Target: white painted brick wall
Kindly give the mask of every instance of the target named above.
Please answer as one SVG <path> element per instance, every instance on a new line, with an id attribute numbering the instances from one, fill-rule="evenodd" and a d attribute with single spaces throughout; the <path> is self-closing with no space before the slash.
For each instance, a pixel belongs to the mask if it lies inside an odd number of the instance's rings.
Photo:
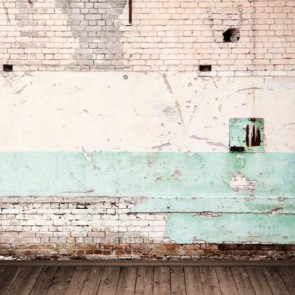
<path id="1" fill-rule="evenodd" d="M 136 243 L 140 242 L 150 243 L 169 242 L 164 238 L 164 234 L 166 223 L 166 214 L 130 214 L 130 210 L 135 204 L 136 199 L 128 198 L 116 198 L 86 197 L 82 198 L 30 197 L 13 198 L 9 197 L 0 197 L 0 224 L 1 230 L 0 247 L 11 243 L 15 246 L 19 245 L 47 243 L 61 244 L 98 243 Z"/>
<path id="2" fill-rule="evenodd" d="M 128 4 L 126 0 L 83 1 L 71 0 L 33 0 L 31 4 L 24 0 L 1 0 L 0 11 L 0 55 L 2 64 L 13 64 L 16 70 L 30 71 L 41 70 L 65 70 L 102 71 L 121 70 L 144 71 L 198 71 L 199 64 L 211 64 L 214 70 L 208 75 L 233 76 L 277 76 L 294 75 L 295 55 L 295 1 L 258 0 L 254 1 L 243 0 L 235 1 L 155 0 L 147 1 L 133 0 L 133 25 L 128 27 Z M 222 33 L 230 27 L 239 27 L 242 39 L 236 43 L 224 43 Z"/>

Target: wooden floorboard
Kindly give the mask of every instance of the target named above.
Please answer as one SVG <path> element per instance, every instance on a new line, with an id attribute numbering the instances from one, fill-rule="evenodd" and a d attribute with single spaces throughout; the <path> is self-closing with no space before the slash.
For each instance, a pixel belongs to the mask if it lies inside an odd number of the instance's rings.
<path id="1" fill-rule="evenodd" d="M 220 295 L 222 294 L 221 291 L 216 273 L 215 268 L 216 267 L 203 267 L 205 268 L 200 268 L 202 283 L 204 290 L 204 295 Z"/>
<path id="2" fill-rule="evenodd" d="M 12 285 L 17 276 L 20 269 L 19 267 L 8 267 L 2 275 L 1 274 L 0 281 L 0 293 L 1 295 L 6 294 L 9 289 Z"/>
<path id="3" fill-rule="evenodd" d="M 292 295 L 294 294 L 290 294 L 281 277 L 277 269 L 273 267 L 265 268 L 264 266 L 262 269 L 264 275 L 273 294 L 284 295 L 284 294 L 288 295 Z"/>
<path id="4" fill-rule="evenodd" d="M 204 292 L 201 277 L 200 268 L 198 267 L 184 267 L 185 280 L 186 290 L 187 295 L 204 294 Z"/>
<path id="5" fill-rule="evenodd" d="M 272 293 L 264 276 L 262 271 L 259 267 L 255 268 L 251 267 L 247 267 L 246 269 L 248 273 L 250 279 L 256 294 L 261 295 L 272 295 Z"/>
<path id="6" fill-rule="evenodd" d="M 154 272 L 154 268 L 152 267 L 138 267 L 137 275 L 136 286 L 135 295 L 152 295 L 153 293 L 153 288 Z"/>
<path id="7" fill-rule="evenodd" d="M 279 273 L 284 283 L 290 294 L 295 294 L 295 277 L 294 277 L 290 268 L 286 267 L 277 267 Z"/>
<path id="8" fill-rule="evenodd" d="M 103 273 L 100 284 L 98 292 L 99 295 L 115 295 L 116 293 L 119 277 L 120 272 L 120 268 L 118 267 L 105 267 Z"/>
<path id="9" fill-rule="evenodd" d="M 215 267 L 215 269 L 217 276 L 219 284 L 222 294 L 233 295 L 239 295 L 238 291 L 232 272 L 230 267 Z"/>
<path id="10" fill-rule="evenodd" d="M 23 267 L 0 267 L 0 295 L 106 295 L 204 295 L 295 295 L 295 268 L 291 266 L 252 267 L 232 266 L 209 266 L 203 267 L 195 266 L 147 267 L 141 266 L 115 267 L 83 266 L 73 267 L 65 266 L 35 267 L 31 266 Z"/>
<path id="11" fill-rule="evenodd" d="M 20 267 L 19 270 L 18 274 L 13 283 L 10 287 L 6 293 L 8 295 L 12 295 L 19 294 L 26 295 L 30 294 L 31 291 L 42 270 L 42 267 Z"/>
<path id="12" fill-rule="evenodd" d="M 244 267 L 231 267 L 232 273 L 239 293 L 239 295 L 254 295 L 256 294 L 253 288 L 253 286 L 246 270 Z"/>
<path id="13" fill-rule="evenodd" d="M 97 294 L 98 289 L 100 284 L 103 271 L 103 268 L 101 267 L 90 267 L 87 272 L 83 286 L 80 293 L 82 295 L 93 295 Z"/>
<path id="14" fill-rule="evenodd" d="M 168 267 L 156 267 L 154 270 L 154 285 L 153 287 L 154 291 L 154 295 L 166 295 L 171 294 L 170 279 L 170 268 Z"/>
<path id="15" fill-rule="evenodd" d="M 59 267 L 50 285 L 46 294 L 47 295 L 62 295 L 66 294 L 68 288 L 75 271 L 75 268 L 71 267 Z"/>
<path id="16" fill-rule="evenodd" d="M 86 277 L 89 272 L 89 267 L 76 267 L 74 275 L 72 277 L 71 281 L 67 290 L 66 295 L 78 295 L 80 294 L 85 281 Z"/>
<path id="17" fill-rule="evenodd" d="M 179 295 L 185 295 L 186 293 L 185 277 L 184 272 L 184 268 L 182 267 L 171 267 L 170 269 L 171 277 L 171 290 L 172 294 Z"/>
<path id="18" fill-rule="evenodd" d="M 45 294 L 49 291 L 48 290 L 52 283 L 54 277 L 57 272 L 58 268 L 59 267 L 43 267 L 43 268 L 40 275 L 36 281 L 30 294 L 31 295 L 36 295 Z"/>
<path id="19" fill-rule="evenodd" d="M 128 295 L 135 294 L 135 290 L 137 273 L 137 267 L 121 267 L 120 270 L 119 280 L 118 282 L 116 294 L 119 295 Z"/>

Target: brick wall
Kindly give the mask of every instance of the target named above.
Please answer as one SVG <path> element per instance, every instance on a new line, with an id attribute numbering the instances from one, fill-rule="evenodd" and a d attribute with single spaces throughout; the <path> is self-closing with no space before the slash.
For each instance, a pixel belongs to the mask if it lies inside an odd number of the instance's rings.
<path id="1" fill-rule="evenodd" d="M 27 1 L 1 0 L 0 13 L 0 49 L 1 63 L 13 64 L 16 70 L 32 71 L 37 70 L 100 70 L 165 71 L 198 71 L 199 64 L 212 64 L 212 71 L 209 75 L 235 76 L 266 75 L 294 75 L 295 53 L 295 6 L 294 1 L 267 1 L 259 0 L 221 1 L 169 0 L 145 1 L 133 0 L 133 25 L 128 27 L 128 4 L 126 0 L 83 1 L 73 0 L 37 0 Z M 240 28 L 240 42 L 224 43 L 222 33 L 230 27 Z"/>
<path id="2" fill-rule="evenodd" d="M 166 213 L 130 213 L 136 202 L 140 202 L 140 199 L 124 198 L 103 198 L 83 197 L 79 198 L 67 197 L 34 197 L 10 198 L 1 197 L 0 202 L 0 225 L 1 229 L 0 246 L 0 259 L 34 259 L 39 258 L 48 259 L 65 257 L 75 259 L 79 258 L 96 259 L 191 259 L 209 258 L 220 259 L 282 259 L 293 258 L 295 254 L 295 245 L 256 244 L 210 244 L 203 242 L 191 244 L 178 244 L 165 237 Z"/>

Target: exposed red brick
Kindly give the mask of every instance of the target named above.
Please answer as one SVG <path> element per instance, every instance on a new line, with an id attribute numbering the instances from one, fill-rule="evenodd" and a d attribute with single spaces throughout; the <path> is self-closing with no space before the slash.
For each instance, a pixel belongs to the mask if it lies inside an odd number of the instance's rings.
<path id="1" fill-rule="evenodd" d="M 107 258 L 112 259 L 120 258 L 121 259 L 141 259 L 145 260 L 150 259 L 157 260 L 166 259 L 164 260 L 179 259 L 201 259 L 205 258 L 216 259 L 253 259 L 258 260 L 265 259 L 269 260 L 278 259 L 295 259 L 295 251 L 291 245 L 260 245 L 256 244 L 252 245 L 232 244 L 191 244 L 187 245 L 169 244 L 71 244 L 70 246 L 66 244 L 54 244 L 34 245 L 19 245 L 16 247 L 10 244 L 10 248 L 0 246 L 0 255 L 5 256 L 11 256 L 20 259 L 61 259 L 65 257 L 73 259 L 81 258 L 86 259 L 88 258 L 95 259 Z"/>

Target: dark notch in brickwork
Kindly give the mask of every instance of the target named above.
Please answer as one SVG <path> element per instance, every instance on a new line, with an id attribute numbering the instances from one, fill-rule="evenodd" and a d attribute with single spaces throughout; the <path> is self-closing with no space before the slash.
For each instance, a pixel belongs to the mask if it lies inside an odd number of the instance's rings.
<path id="1" fill-rule="evenodd" d="M 13 65 L 8 64 L 4 64 L 3 67 L 3 71 L 6 72 L 12 72 L 13 70 Z"/>

